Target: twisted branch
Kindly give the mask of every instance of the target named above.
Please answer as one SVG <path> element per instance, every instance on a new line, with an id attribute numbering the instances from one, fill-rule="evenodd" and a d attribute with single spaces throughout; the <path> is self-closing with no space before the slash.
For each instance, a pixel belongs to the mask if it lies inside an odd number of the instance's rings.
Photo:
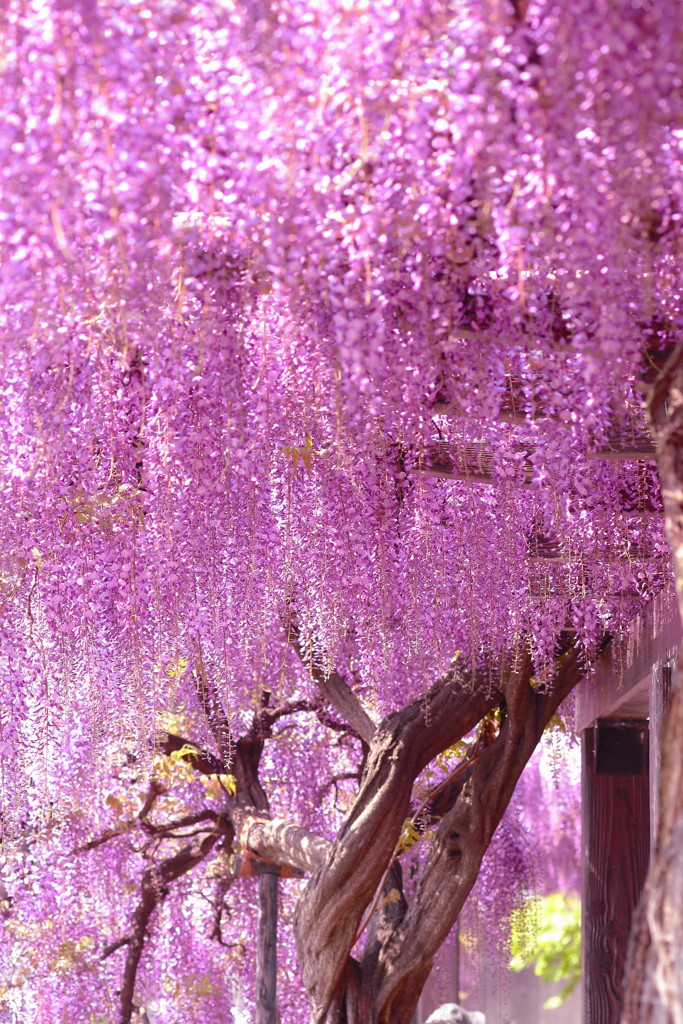
<path id="1" fill-rule="evenodd" d="M 200 839 L 196 839 L 176 854 L 162 861 L 160 865 L 148 869 L 142 877 L 140 901 L 134 913 L 130 935 L 106 948 L 107 955 L 124 944 L 128 946 L 122 986 L 120 996 L 120 1007 L 119 1024 L 130 1024 L 134 1006 L 133 998 L 138 968 L 152 913 L 168 893 L 170 883 L 185 874 L 206 858 L 221 836 L 221 832 L 217 830 Z"/>
<path id="2" fill-rule="evenodd" d="M 357 696 L 342 677 L 334 670 L 328 673 L 312 656 L 308 658 L 303 649 L 299 628 L 291 609 L 286 625 L 288 641 L 295 651 L 325 700 L 335 708 L 345 722 L 365 744 L 370 745 L 375 732 L 375 724 L 363 708 Z"/>

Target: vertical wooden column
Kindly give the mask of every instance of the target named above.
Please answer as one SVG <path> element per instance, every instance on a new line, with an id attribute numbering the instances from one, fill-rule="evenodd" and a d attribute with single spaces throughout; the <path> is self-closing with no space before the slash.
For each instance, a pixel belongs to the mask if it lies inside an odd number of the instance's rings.
<path id="1" fill-rule="evenodd" d="M 583 851 L 584 879 L 583 920 L 583 1024 L 619 1024 L 623 995 L 623 977 L 631 922 L 646 876 L 650 847 L 650 803 L 648 761 L 648 722 L 599 720 L 597 724 L 583 732 Z"/>
<path id="2" fill-rule="evenodd" d="M 277 971 L 277 934 L 279 871 L 278 867 L 260 863 L 258 873 L 259 898 L 258 913 L 258 929 L 256 959 L 256 1011 L 255 1024 L 277 1024 L 277 1004 L 276 993 Z"/>
<path id="3" fill-rule="evenodd" d="M 662 749 L 662 724 L 671 701 L 673 674 L 673 662 L 667 662 L 654 668 L 651 673 L 650 696 L 649 745 L 650 785 L 650 808 L 651 852 L 654 852 L 656 842 L 659 813 L 659 797 Z"/>

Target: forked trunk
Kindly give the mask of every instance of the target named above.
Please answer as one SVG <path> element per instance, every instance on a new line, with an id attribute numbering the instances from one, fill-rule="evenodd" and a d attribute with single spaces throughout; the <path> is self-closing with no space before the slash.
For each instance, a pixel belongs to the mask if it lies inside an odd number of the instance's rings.
<path id="1" fill-rule="evenodd" d="M 426 861 L 409 903 L 403 898 L 400 867 L 394 860 L 396 844 L 409 809 L 412 782 L 430 752 L 429 735 L 444 728 L 444 717 L 424 715 L 424 702 L 392 717 L 379 729 L 372 746 L 356 806 L 299 900 L 295 922 L 297 948 L 310 1004 L 310 1024 L 410 1024 L 435 955 L 448 936 L 478 876 L 484 854 L 510 800 L 518 780 L 556 708 L 582 675 L 576 652 L 571 650 L 561 658 L 552 693 L 537 693 L 530 685 L 531 664 L 524 658 L 510 670 L 494 700 L 503 709 L 499 731 L 464 768 L 438 818 L 438 824 Z M 470 713 L 480 713 L 472 689 L 457 691 L 455 679 L 432 690 L 427 698 L 436 705 L 455 700 L 463 727 L 463 703 L 470 701 Z M 361 945 L 358 932 L 363 932 L 364 946 L 360 961 L 350 955 Z M 375 908 L 365 932 L 367 910 Z"/>

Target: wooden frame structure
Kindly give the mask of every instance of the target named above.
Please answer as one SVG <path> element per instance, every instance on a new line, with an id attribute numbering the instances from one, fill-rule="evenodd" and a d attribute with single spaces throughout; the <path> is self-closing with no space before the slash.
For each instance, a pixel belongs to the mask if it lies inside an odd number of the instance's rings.
<path id="1" fill-rule="evenodd" d="M 661 762 L 661 726 L 674 683 L 675 655 L 683 635 L 676 597 L 671 591 L 660 594 L 632 624 L 626 637 L 607 646 L 592 673 L 579 684 L 576 696 L 576 728 L 582 739 L 583 869 L 583 1024 L 619 1024 L 623 995 L 623 978 L 631 924 L 645 879 L 649 858 L 656 834 L 659 774 Z"/>

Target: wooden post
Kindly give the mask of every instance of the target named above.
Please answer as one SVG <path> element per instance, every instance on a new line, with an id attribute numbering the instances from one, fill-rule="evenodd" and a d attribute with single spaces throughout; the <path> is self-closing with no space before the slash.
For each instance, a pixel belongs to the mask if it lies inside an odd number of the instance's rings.
<path id="1" fill-rule="evenodd" d="M 645 721 L 614 721 L 601 719 L 583 733 L 583 853 L 584 875 L 583 928 L 583 1024 L 619 1024 L 623 995 L 623 977 L 631 922 L 646 876 L 650 846 L 648 750 L 648 727 Z"/>
<path id="2" fill-rule="evenodd" d="M 256 1009 L 255 1024 L 277 1024 L 276 982 L 277 972 L 277 932 L 279 867 L 259 863 L 258 878 L 259 893 L 258 912 L 258 929 L 256 959 Z"/>
<path id="3" fill-rule="evenodd" d="M 651 676 L 649 733 L 650 783 L 650 804 L 651 854 L 655 849 L 659 816 L 659 798 L 662 750 L 662 724 L 671 701 L 673 668 L 672 661 L 653 668 Z"/>

